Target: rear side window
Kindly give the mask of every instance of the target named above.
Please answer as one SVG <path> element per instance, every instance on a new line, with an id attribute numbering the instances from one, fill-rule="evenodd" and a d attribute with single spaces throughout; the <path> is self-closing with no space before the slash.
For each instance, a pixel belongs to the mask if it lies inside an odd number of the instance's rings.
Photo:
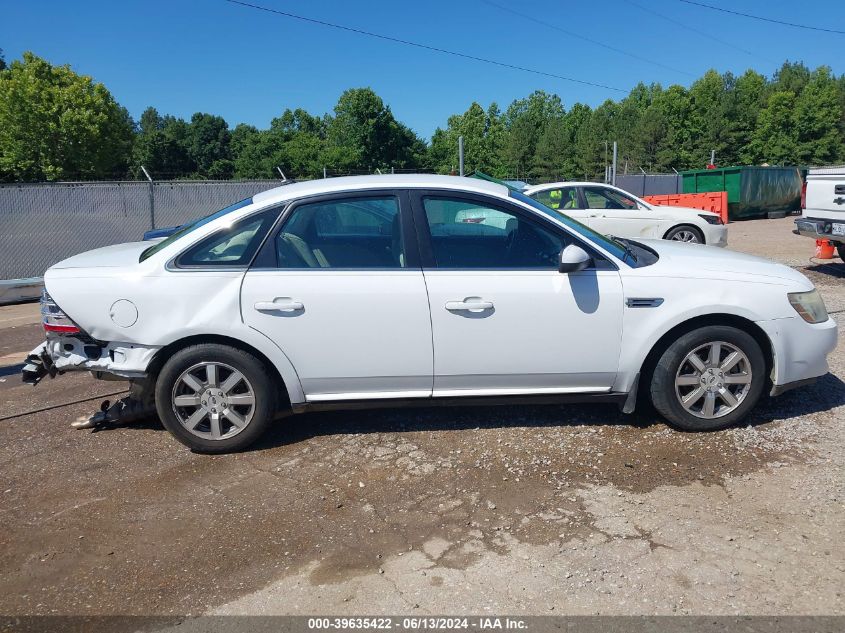
<path id="1" fill-rule="evenodd" d="M 398 199 L 392 196 L 374 197 L 351 197 L 300 205 L 295 208 L 275 238 L 276 259 L 280 268 L 297 269 L 335 268 L 364 269 L 405 268 L 405 253 L 401 230 Z"/>
<path id="2" fill-rule="evenodd" d="M 577 190 L 575 187 L 563 187 L 554 189 L 536 192 L 530 196 L 547 207 L 556 210 L 560 210 L 577 209 L 581 206 L 578 199 Z"/>
<path id="3" fill-rule="evenodd" d="M 179 239 L 196 229 L 225 215 L 249 205 L 254 201 L 251 197 L 232 204 L 214 213 L 194 221 L 188 223 L 180 227 L 167 238 L 155 244 L 143 251 L 138 262 L 142 262 Z"/>
<path id="4" fill-rule="evenodd" d="M 216 232 L 189 249 L 177 259 L 177 266 L 184 267 L 248 266 L 278 214 L 278 210 L 272 209 L 244 218 L 229 228 Z"/>

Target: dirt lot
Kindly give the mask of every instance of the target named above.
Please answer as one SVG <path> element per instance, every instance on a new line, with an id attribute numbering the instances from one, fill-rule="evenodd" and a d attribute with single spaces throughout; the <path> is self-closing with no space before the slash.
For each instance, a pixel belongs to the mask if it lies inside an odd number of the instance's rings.
<path id="1" fill-rule="evenodd" d="M 99 398 L 70 406 L 56 405 L 118 391 L 123 385 L 71 374 L 33 389 L 19 384 L 19 358 L 41 339 L 35 305 L 0 310 L 0 614 L 294 614 L 455 613 L 566 614 L 844 614 L 845 527 L 845 327 L 831 361 L 832 373 L 815 385 L 762 403 L 745 427 L 706 435 L 673 432 L 648 412 L 626 417 L 610 406 L 475 408 L 310 414 L 285 421 L 255 451 L 218 458 L 191 454 L 164 432 L 157 421 L 99 432 L 71 430 L 70 422 L 97 409 Z M 840 326 L 845 325 L 845 264 L 811 265 L 812 241 L 792 235 L 790 218 L 730 225 L 731 247 L 772 257 L 803 270 L 818 286 Z"/>

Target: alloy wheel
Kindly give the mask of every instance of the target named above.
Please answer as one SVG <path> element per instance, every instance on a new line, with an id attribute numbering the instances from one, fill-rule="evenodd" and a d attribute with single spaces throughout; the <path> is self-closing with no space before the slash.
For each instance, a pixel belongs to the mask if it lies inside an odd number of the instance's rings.
<path id="1" fill-rule="evenodd" d="M 231 366 L 221 362 L 204 362 L 195 365 L 184 371 L 176 381 L 172 394 L 172 402 L 173 410 L 182 426 L 191 433 L 201 438 L 215 440 L 227 439 L 238 434 L 248 426 L 255 412 L 255 394 L 252 386 L 243 373 Z"/>
<path id="2" fill-rule="evenodd" d="M 699 243 L 699 239 L 695 232 L 689 230 L 681 229 L 671 236 L 670 241 L 677 241 L 691 243 Z"/>
<path id="3" fill-rule="evenodd" d="M 696 347 L 685 356 L 678 369 L 675 379 L 675 393 L 682 407 L 696 417 L 707 419 L 719 418 L 728 414 L 739 406 L 748 394 L 752 383 L 752 372 L 750 360 L 744 352 L 735 345 L 722 341 L 715 341 Z"/>

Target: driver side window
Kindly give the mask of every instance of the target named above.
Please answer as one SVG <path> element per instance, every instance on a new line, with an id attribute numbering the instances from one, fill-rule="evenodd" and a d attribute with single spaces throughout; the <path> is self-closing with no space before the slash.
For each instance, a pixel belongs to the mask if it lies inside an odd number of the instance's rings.
<path id="1" fill-rule="evenodd" d="M 622 209 L 633 210 L 638 208 L 638 204 L 632 199 L 614 190 L 598 187 L 584 187 L 584 193 L 588 208 L 593 209 Z"/>
<path id="2" fill-rule="evenodd" d="M 558 269 L 560 252 L 567 244 L 559 235 L 532 221 L 495 207 L 469 200 L 435 197 L 425 197 L 423 203 L 437 267 L 451 269 Z"/>

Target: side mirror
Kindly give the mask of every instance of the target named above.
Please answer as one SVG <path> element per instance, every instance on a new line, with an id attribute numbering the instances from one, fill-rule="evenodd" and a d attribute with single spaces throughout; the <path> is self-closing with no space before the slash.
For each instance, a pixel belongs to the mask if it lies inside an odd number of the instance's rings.
<path id="1" fill-rule="evenodd" d="M 566 273 L 577 272 L 588 268 L 592 263 L 592 259 L 589 254 L 577 245 L 571 244 L 562 249 L 560 256 L 559 273 Z"/>

